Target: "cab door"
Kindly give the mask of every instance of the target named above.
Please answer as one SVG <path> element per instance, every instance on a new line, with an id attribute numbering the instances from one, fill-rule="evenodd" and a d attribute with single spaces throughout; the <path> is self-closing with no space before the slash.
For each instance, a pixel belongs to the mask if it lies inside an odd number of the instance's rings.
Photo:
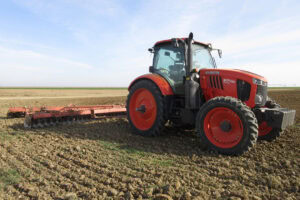
<path id="1" fill-rule="evenodd" d="M 185 69 L 185 60 L 184 49 L 181 47 L 174 47 L 173 45 L 169 44 L 162 44 L 156 47 L 155 46 L 155 51 L 153 63 L 154 73 L 156 73 L 162 76 L 168 81 L 172 88 L 175 94 L 184 94 L 184 85 L 183 87 L 184 82 L 184 78 L 186 74 Z"/>

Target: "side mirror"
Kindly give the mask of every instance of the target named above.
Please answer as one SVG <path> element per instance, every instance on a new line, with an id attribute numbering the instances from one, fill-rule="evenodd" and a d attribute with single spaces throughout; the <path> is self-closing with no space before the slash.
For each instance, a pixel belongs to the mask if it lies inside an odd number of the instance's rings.
<path id="1" fill-rule="evenodd" d="M 149 48 L 148 50 L 151 54 L 152 52 L 153 54 L 154 50 L 153 48 Z"/>
<path id="2" fill-rule="evenodd" d="M 220 49 L 218 49 L 218 54 L 221 59 L 222 56 L 222 50 Z"/>
<path id="3" fill-rule="evenodd" d="M 154 67 L 152 66 L 149 67 L 149 72 L 152 73 L 154 72 Z"/>

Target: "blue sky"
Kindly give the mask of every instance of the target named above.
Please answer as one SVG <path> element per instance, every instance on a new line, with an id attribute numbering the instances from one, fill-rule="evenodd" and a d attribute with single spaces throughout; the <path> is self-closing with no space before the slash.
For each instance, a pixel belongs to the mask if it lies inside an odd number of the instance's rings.
<path id="1" fill-rule="evenodd" d="M 234 0 L 153 0 L 145 1 L 114 0 L 0 0 L 0 86 L 80 86 L 111 87 L 126 86 L 136 77 L 147 72 L 152 60 L 148 50 L 156 41 L 176 37 L 186 37 L 192 30 L 195 40 L 212 43 L 214 47 L 223 49 L 223 59 L 217 59 L 218 68 L 231 68 L 248 70 L 265 76 L 272 85 L 300 85 L 300 1 L 294 0 L 267 0 L 263 1 L 253 0 L 246 1 Z"/>

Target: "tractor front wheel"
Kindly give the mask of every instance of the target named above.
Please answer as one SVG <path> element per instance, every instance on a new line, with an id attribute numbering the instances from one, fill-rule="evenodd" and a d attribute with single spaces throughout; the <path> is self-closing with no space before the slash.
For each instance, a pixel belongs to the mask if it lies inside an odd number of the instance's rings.
<path id="1" fill-rule="evenodd" d="M 244 104 L 239 100 L 231 97 L 217 97 L 210 100 L 203 105 L 199 111 L 197 116 L 196 123 L 197 133 L 200 139 L 200 143 L 207 148 L 222 154 L 233 155 L 239 155 L 247 151 L 254 146 L 257 140 L 258 134 L 258 126 L 256 118 L 254 114 L 249 107 Z"/>
<path id="2" fill-rule="evenodd" d="M 152 82 L 148 80 L 141 80 L 135 84 L 131 87 L 129 93 L 126 106 L 127 110 L 127 117 L 131 127 L 134 133 L 139 135 L 146 136 L 156 136 L 161 134 L 163 129 L 166 122 L 164 115 L 164 102 L 163 97 L 160 91 L 156 85 Z"/>

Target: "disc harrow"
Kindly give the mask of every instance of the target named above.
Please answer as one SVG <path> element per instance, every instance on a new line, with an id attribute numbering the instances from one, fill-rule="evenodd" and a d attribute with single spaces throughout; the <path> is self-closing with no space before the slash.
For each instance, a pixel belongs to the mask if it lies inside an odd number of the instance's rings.
<path id="1" fill-rule="evenodd" d="M 10 108 L 7 114 L 8 117 L 12 118 L 21 117 L 25 117 L 24 124 L 24 128 L 40 128 L 59 125 L 60 124 L 71 124 L 77 122 L 83 122 L 88 120 L 97 119 L 109 118 L 114 117 L 122 117 L 126 115 L 126 110 L 125 106 L 119 105 L 98 105 L 96 106 L 78 106 L 56 107 L 39 107 L 41 108 L 35 107 L 34 108 L 18 107 Z"/>

